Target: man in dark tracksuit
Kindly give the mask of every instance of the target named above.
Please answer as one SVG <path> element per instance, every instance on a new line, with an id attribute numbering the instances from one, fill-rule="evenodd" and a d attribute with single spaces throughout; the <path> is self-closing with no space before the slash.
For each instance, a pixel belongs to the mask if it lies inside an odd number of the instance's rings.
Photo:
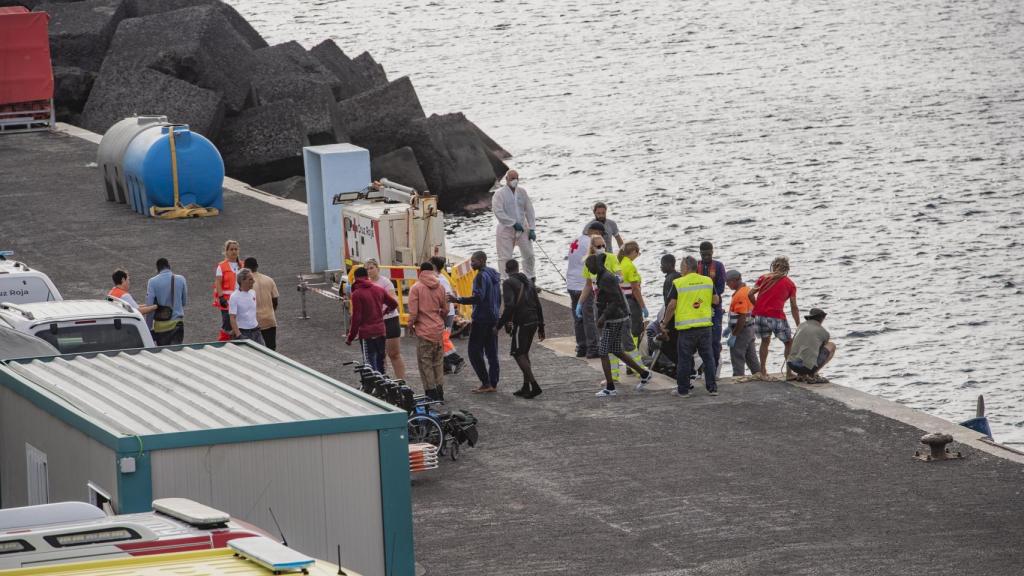
<path id="1" fill-rule="evenodd" d="M 503 283 L 503 300 L 504 308 L 495 330 L 503 326 L 510 326 L 509 332 L 511 339 L 511 355 L 519 366 L 523 374 L 523 386 L 513 395 L 525 398 L 534 398 L 542 392 L 534 376 L 529 356 L 529 352 L 535 333 L 542 342 L 545 338 L 543 312 L 539 297 L 529 278 L 519 271 L 519 266 L 517 260 L 511 259 L 506 262 L 506 273 L 508 277 Z"/>
<path id="2" fill-rule="evenodd" d="M 472 366 L 481 383 L 474 393 L 495 393 L 500 373 L 497 351 L 497 336 L 496 331 L 500 308 L 500 276 L 497 271 L 486 266 L 487 258 L 484 252 L 478 251 L 473 253 L 470 260 L 471 266 L 477 273 L 474 279 L 472 296 L 466 297 L 457 297 L 449 294 L 448 301 L 459 304 L 470 304 L 474 306 L 471 317 L 472 321 L 468 347 L 468 355 Z"/>

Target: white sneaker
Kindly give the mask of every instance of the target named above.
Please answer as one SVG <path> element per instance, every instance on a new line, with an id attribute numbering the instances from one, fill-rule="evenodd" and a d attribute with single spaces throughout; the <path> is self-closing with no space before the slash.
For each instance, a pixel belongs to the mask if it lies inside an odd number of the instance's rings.
<path id="1" fill-rule="evenodd" d="M 604 397 L 617 396 L 617 390 L 610 390 L 606 388 L 601 390 L 594 395 L 597 397 Z"/>
<path id="2" fill-rule="evenodd" d="M 653 377 L 653 371 L 649 369 L 646 376 L 642 376 L 640 381 L 635 387 L 635 391 L 641 391 L 645 390 L 646 386 L 652 381 Z"/>

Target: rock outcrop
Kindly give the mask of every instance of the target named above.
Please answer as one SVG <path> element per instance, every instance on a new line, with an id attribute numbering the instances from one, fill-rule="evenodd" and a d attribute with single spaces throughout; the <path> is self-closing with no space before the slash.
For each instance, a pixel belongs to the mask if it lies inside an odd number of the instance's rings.
<path id="1" fill-rule="evenodd" d="M 456 211 L 486 196 L 497 178 L 505 173 L 510 154 L 460 113 L 427 117 L 409 77 L 389 81 L 382 65 L 366 52 L 350 58 L 334 40 L 325 40 L 308 50 L 294 41 L 271 46 L 234 8 L 219 0 L 0 0 L 0 6 L 19 5 L 50 12 L 50 43 L 54 62 L 55 96 L 58 118 L 100 133 L 125 117 L 143 114 L 164 114 L 173 122 L 186 124 L 215 142 L 224 158 L 227 174 L 289 198 L 305 198 L 302 155 L 303 146 L 349 142 L 370 150 L 372 177 L 383 177 L 439 196 L 442 208 Z"/>

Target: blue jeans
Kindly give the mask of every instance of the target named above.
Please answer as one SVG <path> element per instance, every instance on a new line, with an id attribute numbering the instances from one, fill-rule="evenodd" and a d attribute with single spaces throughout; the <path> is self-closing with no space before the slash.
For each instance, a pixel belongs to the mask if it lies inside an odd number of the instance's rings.
<path id="1" fill-rule="evenodd" d="M 723 323 L 723 309 L 720 307 L 714 307 L 713 309 L 711 341 L 716 367 L 720 365 L 721 361 Z"/>
<path id="2" fill-rule="evenodd" d="M 694 371 L 693 356 L 695 352 L 699 354 L 704 364 L 704 376 L 708 392 L 718 391 L 715 379 L 716 369 L 711 340 L 713 327 L 701 327 L 677 331 L 677 355 L 678 359 L 676 377 L 677 389 L 680 394 L 685 394 L 689 392 L 690 378 Z"/>
<path id="3" fill-rule="evenodd" d="M 493 331 L 497 323 L 487 323 L 475 321 L 471 324 L 468 348 L 468 354 L 470 362 L 480 382 L 482 387 L 496 387 L 499 380 L 500 370 L 498 361 L 497 340 L 497 334 Z"/>
<path id="4" fill-rule="evenodd" d="M 379 373 L 384 374 L 385 339 L 382 335 L 381 337 L 362 339 L 360 340 L 364 358 L 364 362 L 370 366 Z"/>

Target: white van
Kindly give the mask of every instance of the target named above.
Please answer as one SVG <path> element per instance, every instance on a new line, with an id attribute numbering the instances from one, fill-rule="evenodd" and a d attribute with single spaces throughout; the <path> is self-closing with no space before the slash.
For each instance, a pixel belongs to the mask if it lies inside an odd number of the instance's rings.
<path id="1" fill-rule="evenodd" d="M 109 297 L 103 300 L 67 300 L 56 302 L 39 302 L 26 304 L 0 303 L 0 325 L 5 325 L 23 333 L 39 337 L 58 349 L 61 354 L 155 347 L 154 342 L 142 315 L 123 300 Z"/>
<path id="2" fill-rule="evenodd" d="M 60 293 L 47 275 L 37 270 L 31 269 L 22 262 L 6 259 L 3 252 L 0 252 L 0 302 L 10 302 L 16 304 L 24 304 L 37 302 L 58 301 L 62 300 Z"/>

